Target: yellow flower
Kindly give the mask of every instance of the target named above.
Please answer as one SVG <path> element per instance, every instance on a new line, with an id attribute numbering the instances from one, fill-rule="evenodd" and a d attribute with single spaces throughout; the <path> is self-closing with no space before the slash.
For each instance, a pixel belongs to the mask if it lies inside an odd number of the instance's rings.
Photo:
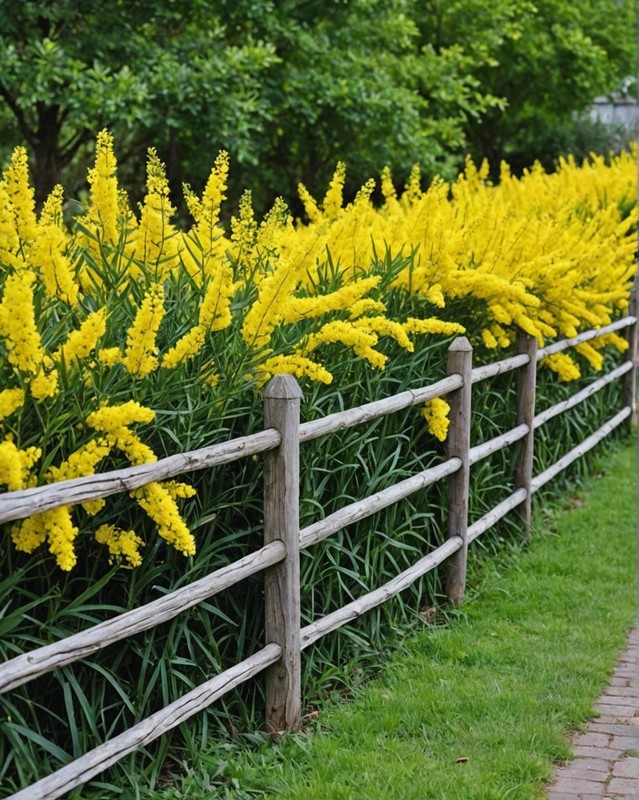
<path id="1" fill-rule="evenodd" d="M 68 365 L 72 365 L 76 359 L 86 359 L 96 347 L 99 340 L 104 334 L 106 330 L 106 308 L 89 314 L 78 329 L 70 332 L 64 344 L 60 346 L 53 356 L 55 361 L 63 361 Z"/>
<path id="2" fill-rule="evenodd" d="M 139 265 L 144 265 L 151 276 L 158 280 L 163 280 L 177 262 L 178 251 L 175 227 L 169 222 L 175 211 L 169 200 L 169 188 L 164 166 L 160 161 L 154 148 L 148 150 L 147 171 L 147 192 L 141 210 L 139 225 L 136 234 L 134 257 L 136 263 L 131 264 L 129 272 L 134 280 L 138 279 L 142 272 Z"/>
<path id="3" fill-rule="evenodd" d="M 31 395 L 40 402 L 56 395 L 58 390 L 58 374 L 56 371 L 46 372 L 43 368 L 32 380 L 30 384 Z"/>
<path id="4" fill-rule="evenodd" d="M 450 421 L 449 418 L 450 407 L 448 403 L 441 398 L 435 398 L 425 403 L 420 413 L 426 419 L 429 432 L 440 441 L 445 441 L 447 436 Z"/>
<path id="5" fill-rule="evenodd" d="M 16 367 L 27 379 L 39 373 L 45 355 L 36 323 L 33 296 L 33 285 L 36 279 L 32 271 L 25 270 L 9 275 L 6 280 L 0 310 L 0 336 L 4 337 L 10 363 Z"/>
<path id="6" fill-rule="evenodd" d="M 0 390 L 0 421 L 11 415 L 13 413 L 23 405 L 25 397 L 24 389 L 18 388 Z"/>
<path id="7" fill-rule="evenodd" d="M 558 374 L 561 380 L 568 382 L 580 378 L 580 371 L 578 367 L 570 356 L 564 353 L 557 353 L 542 359 L 541 364 L 549 368 Z"/>
<path id="8" fill-rule="evenodd" d="M 117 169 L 117 164 L 113 147 L 113 139 L 110 133 L 104 129 L 97 134 L 95 164 L 88 172 L 88 181 L 90 188 L 90 204 L 88 213 L 83 222 L 85 226 L 91 226 L 95 238 L 111 246 L 115 245 L 119 239 L 118 225 L 119 215 Z"/>
<path id="9" fill-rule="evenodd" d="M 305 355 L 313 351 L 321 344 L 339 343 L 352 348 L 356 355 L 367 361 L 373 366 L 380 369 L 384 368 L 388 357 L 373 349 L 378 342 L 378 336 L 375 332 L 361 330 L 353 322 L 335 321 L 324 324 L 319 331 L 308 336 L 300 348 L 301 355 Z"/>
<path id="10" fill-rule="evenodd" d="M 101 432 L 112 433 L 123 427 L 136 423 L 151 422 L 155 417 L 155 412 L 147 408 L 142 406 L 136 401 L 130 401 L 114 406 L 104 406 L 98 410 L 88 415 L 86 422 L 89 426 Z"/>
<path id="11" fill-rule="evenodd" d="M 50 466 L 46 475 L 48 482 L 70 480 L 76 478 L 94 474 L 97 466 L 109 453 L 111 448 L 105 437 L 99 437 L 88 442 L 80 447 L 58 466 Z"/>
<path id="12" fill-rule="evenodd" d="M 314 381 L 329 384 L 333 381 L 333 375 L 320 364 L 300 355 L 280 355 L 269 358 L 258 367 L 257 373 L 258 383 L 263 384 L 272 376 L 278 374 L 290 374 L 300 377 L 307 377 Z"/>
<path id="13" fill-rule="evenodd" d="M 95 533 L 95 538 L 98 543 L 103 544 L 107 546 L 111 557 L 109 563 L 115 562 L 126 568 L 134 568 L 140 566 L 142 559 L 138 549 L 144 544 L 142 539 L 132 530 L 125 531 L 112 525 L 105 524 L 100 526 Z"/>
<path id="14" fill-rule="evenodd" d="M 15 230 L 23 248 L 28 249 L 35 238 L 37 231 L 37 222 L 35 212 L 35 199 L 34 192 L 29 182 L 28 156 L 24 147 L 17 147 L 14 151 L 9 165 L 3 175 L 3 183 L 11 204 L 14 217 Z"/>
<path id="15" fill-rule="evenodd" d="M 141 488 L 133 491 L 129 494 L 135 499 L 157 526 L 159 535 L 168 543 L 185 556 L 195 555 L 195 540 L 180 515 L 179 510 L 169 491 L 158 483 L 151 483 Z"/>
<path id="16" fill-rule="evenodd" d="M 74 526 L 71 518 L 70 507 L 64 506 L 52 510 L 31 516 L 19 525 L 14 527 L 11 532 L 13 542 L 17 549 L 24 552 L 31 552 L 46 540 L 49 545 L 49 551 L 55 556 L 58 567 L 65 571 L 69 571 L 75 566 L 77 559 L 74 548 L 74 542 L 79 530 Z"/>
<path id="17" fill-rule="evenodd" d="M 111 445 L 116 447 L 125 454 L 131 464 L 137 465 L 154 462 L 158 459 L 152 449 L 144 444 L 132 431 L 124 426 L 109 432 L 107 439 Z"/>
<path id="18" fill-rule="evenodd" d="M 25 450 L 20 450 L 9 437 L 0 443 L 0 485 L 5 485 L 10 492 L 28 487 L 30 470 L 41 455 L 41 450 L 31 446 Z"/>
<path id="19" fill-rule="evenodd" d="M 158 367 L 156 336 L 162 320 L 165 314 L 164 301 L 164 290 L 160 284 L 152 284 L 147 293 L 137 313 L 133 324 L 127 333 L 127 343 L 125 355 L 122 361 L 126 370 L 137 378 L 143 378 Z"/>
<path id="20" fill-rule="evenodd" d="M 345 164 L 342 162 L 338 162 L 337 166 L 322 205 L 325 219 L 333 219 L 337 217 L 342 208 L 343 200 L 343 189 L 345 181 Z"/>
<path id="21" fill-rule="evenodd" d="M 20 251 L 20 242 L 17 231 L 15 222 L 15 218 L 12 205 L 4 182 L 0 182 L 0 264 L 17 269 L 23 269 L 26 265 L 23 257 Z"/>
<path id="22" fill-rule="evenodd" d="M 123 357 L 121 349 L 118 347 L 111 347 L 109 348 L 103 348 L 98 351 L 98 359 L 103 366 L 111 367 L 117 364 L 122 363 Z"/>

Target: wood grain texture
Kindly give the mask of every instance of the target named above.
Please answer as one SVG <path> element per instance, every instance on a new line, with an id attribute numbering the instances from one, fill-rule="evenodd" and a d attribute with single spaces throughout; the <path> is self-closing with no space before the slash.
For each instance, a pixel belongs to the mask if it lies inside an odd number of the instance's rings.
<path id="1" fill-rule="evenodd" d="M 628 348 L 625 354 L 625 363 L 629 364 L 631 368 L 625 376 L 623 380 L 623 390 L 624 404 L 632 409 L 632 413 L 625 423 L 627 435 L 631 433 L 633 424 L 636 425 L 638 416 L 636 398 L 636 377 L 637 349 L 637 321 L 626 329 L 626 340 L 628 344 Z M 636 277 L 634 286 L 631 293 L 629 312 L 637 318 L 637 314 L 639 303 L 639 291 Z"/>
<path id="2" fill-rule="evenodd" d="M 471 466 L 489 456 L 522 439 L 528 435 L 529 429 L 527 424 L 522 424 L 488 441 L 470 448 L 469 455 L 469 463 Z"/>
<path id="3" fill-rule="evenodd" d="M 151 482 L 162 481 L 185 473 L 232 462 L 277 447 L 280 442 L 279 433 L 273 429 L 196 450 L 167 457 L 151 463 L 55 483 L 46 486 L 0 494 L 0 523 L 23 518 L 64 505 L 72 505 L 139 488 Z"/>
<path id="4" fill-rule="evenodd" d="M 56 642 L 18 656 L 0 665 L 0 693 L 7 692 L 39 676 L 83 658 L 107 646 L 168 621 L 187 609 L 252 575 L 283 560 L 286 554 L 284 542 L 277 540 L 259 550 L 208 575 L 156 600 Z"/>
<path id="5" fill-rule="evenodd" d="M 286 559 L 265 571 L 265 642 L 274 642 L 281 647 L 281 658 L 266 672 L 266 727 L 272 732 L 296 729 L 301 720 L 300 581 L 299 546 L 299 440 L 301 389 L 292 375 L 275 375 L 264 390 L 265 426 L 274 428 L 280 433 L 281 441 L 278 448 L 266 454 L 264 469 L 264 546 L 281 539 L 286 549 Z"/>
<path id="6" fill-rule="evenodd" d="M 551 406 L 535 416 L 534 424 L 536 429 L 540 427 L 550 419 L 576 406 L 599 391 L 605 386 L 629 372 L 632 368 L 632 364 L 626 361 L 619 366 L 570 397 Z"/>
<path id="7" fill-rule="evenodd" d="M 460 387 L 462 381 L 458 375 L 450 376 L 431 385 L 403 392 L 396 395 L 329 415 L 319 419 L 303 423 L 300 427 L 300 442 L 306 442 L 337 431 L 356 425 L 366 423 L 383 416 L 420 404 L 445 394 Z"/>
<path id="8" fill-rule="evenodd" d="M 28 787 L 10 796 L 9 800 L 54 800 L 86 782 L 130 753 L 145 746 L 206 708 L 229 691 L 258 674 L 280 658 L 281 650 L 277 644 L 271 643 L 247 659 L 212 678 L 161 710 L 155 713 L 125 732 L 100 745 L 81 757 Z"/>
<path id="9" fill-rule="evenodd" d="M 607 326 L 597 329 L 591 329 L 580 334 L 576 337 L 559 341 L 538 350 L 537 357 L 538 361 L 550 355 L 561 352 L 566 349 L 593 339 L 608 333 L 615 332 L 626 328 L 636 322 L 636 317 L 632 315 L 627 316 Z"/>
<path id="10" fill-rule="evenodd" d="M 526 356 L 521 354 L 507 358 L 501 361 L 477 367 L 472 370 L 472 383 L 474 384 L 495 376 L 501 374 L 505 373 L 526 365 L 528 361 Z"/>
<path id="11" fill-rule="evenodd" d="M 547 469 L 532 480 L 532 491 L 535 492 L 578 458 L 583 455 L 594 447 L 608 435 L 619 425 L 631 415 L 631 409 L 627 406 L 605 423 L 600 428 Z"/>
<path id="12" fill-rule="evenodd" d="M 526 495 L 519 507 L 524 526 L 524 538 L 529 540 L 532 530 L 532 497 L 531 484 L 533 472 L 537 362 L 536 358 L 538 347 L 537 339 L 529 334 L 519 331 L 517 341 L 518 353 L 528 356 L 528 363 L 520 368 L 517 374 L 517 405 L 516 418 L 517 424 L 527 426 L 528 431 L 518 455 L 515 471 L 515 485 L 517 489 L 525 489 Z"/>
<path id="13" fill-rule="evenodd" d="M 488 512 L 481 518 L 471 525 L 468 530 L 468 543 L 471 543 L 510 511 L 526 500 L 527 494 L 525 489 L 521 488 L 514 491 L 511 495 Z"/>
<path id="14" fill-rule="evenodd" d="M 381 587 L 355 600 L 341 608 L 303 628 L 301 634 L 301 645 L 303 650 L 326 634 L 356 619 L 367 611 L 383 603 L 387 600 L 410 586 L 419 578 L 433 569 L 459 550 L 463 545 L 461 537 L 450 537 L 445 543 L 385 584 Z"/>
<path id="15" fill-rule="evenodd" d="M 428 486 L 460 469 L 461 465 L 461 459 L 455 458 L 436 466 L 425 470 L 373 495 L 348 505 L 329 515 L 323 519 L 306 527 L 300 531 L 300 549 L 305 549 L 321 541 L 342 528 L 359 521 L 385 508 L 406 498 L 415 492 Z"/>
<path id="16" fill-rule="evenodd" d="M 467 553 L 468 497 L 469 490 L 471 401 L 472 389 L 472 347 L 466 337 L 458 337 L 449 347 L 447 370 L 448 375 L 459 374 L 462 379 L 462 387 L 448 395 L 450 407 L 449 417 L 450 421 L 448 436 L 448 459 L 458 458 L 462 461 L 460 469 L 449 476 L 448 497 L 448 530 L 450 538 L 460 537 L 462 544 L 450 560 L 447 580 L 446 593 L 452 604 L 456 606 L 462 601 L 465 593 Z"/>

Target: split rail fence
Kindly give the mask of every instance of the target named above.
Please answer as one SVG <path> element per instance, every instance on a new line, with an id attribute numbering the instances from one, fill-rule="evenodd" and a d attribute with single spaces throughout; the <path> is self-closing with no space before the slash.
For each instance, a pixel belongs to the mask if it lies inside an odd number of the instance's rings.
<path id="1" fill-rule="evenodd" d="M 433 384 L 300 424 L 301 392 L 293 376 L 275 376 L 264 390 L 265 431 L 135 467 L 0 495 L 0 523 L 21 519 L 42 511 L 125 492 L 184 473 L 212 467 L 264 452 L 264 544 L 259 550 L 163 597 L 59 641 L 12 658 L 0 666 L 0 692 L 8 692 L 41 675 L 89 656 L 99 649 L 172 619 L 183 611 L 258 572 L 264 571 L 266 646 L 114 738 L 11 796 L 11 800 L 52 800 L 81 785 L 133 751 L 143 747 L 196 714 L 239 685 L 265 670 L 267 725 L 271 731 L 296 728 L 301 718 L 300 652 L 326 634 L 351 621 L 405 589 L 444 561 L 448 562 L 447 595 L 457 605 L 464 595 L 468 546 L 510 511 L 517 508 L 527 529 L 531 526 L 531 495 L 624 422 L 629 428 L 634 406 L 637 318 L 630 315 L 610 325 L 539 349 L 534 337 L 520 334 L 517 355 L 473 369 L 471 344 L 462 336 L 450 345 L 446 377 Z M 375 494 L 346 506 L 301 530 L 299 526 L 299 444 L 420 404 L 445 394 L 451 406 L 447 460 Z M 299 553 L 350 524 L 363 519 L 446 477 L 448 481 L 448 540 L 386 584 L 302 628 L 300 621 Z M 542 358 L 610 332 L 624 330 L 630 346 L 623 363 L 572 396 L 536 414 L 535 399 L 537 364 Z M 553 417 L 568 410 L 619 378 L 622 384 L 624 407 L 591 435 L 540 474 L 533 476 L 534 431 Z M 515 427 L 483 444 L 470 446 L 471 397 L 473 385 L 514 369 L 517 373 L 517 418 Z M 521 441 L 513 492 L 472 525 L 468 524 L 469 469 L 483 458 Z"/>

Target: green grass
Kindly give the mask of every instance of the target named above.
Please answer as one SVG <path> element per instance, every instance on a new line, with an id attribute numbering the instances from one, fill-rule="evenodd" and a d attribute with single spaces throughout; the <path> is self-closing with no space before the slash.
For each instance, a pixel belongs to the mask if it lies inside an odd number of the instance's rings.
<path id="1" fill-rule="evenodd" d="M 273 744 L 254 736 L 252 751 L 246 752 L 231 744 L 204 752 L 193 772 L 176 787 L 153 795 L 157 798 L 270 798 L 316 800 L 507 800 L 544 797 L 544 782 L 552 776 L 553 763 L 569 756 L 565 733 L 584 725 L 635 620 L 636 456 L 634 447 L 626 444 L 606 463 L 603 477 L 592 479 L 584 491 L 549 510 L 538 508 L 533 541 L 525 553 L 481 563 L 483 577 L 460 611 L 450 617 L 447 626 L 427 626 L 400 648 L 379 679 L 355 689 L 352 701 L 325 704 L 311 729 Z"/>

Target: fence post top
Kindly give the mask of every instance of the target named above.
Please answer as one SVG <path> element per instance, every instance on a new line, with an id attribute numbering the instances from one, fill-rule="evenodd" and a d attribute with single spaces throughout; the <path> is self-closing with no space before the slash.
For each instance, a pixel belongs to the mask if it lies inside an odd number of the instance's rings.
<path id="1" fill-rule="evenodd" d="M 467 337 L 463 336 L 459 336 L 452 342 L 449 348 L 448 352 L 472 352 L 472 346 L 469 341 Z"/>
<path id="2" fill-rule="evenodd" d="M 263 399 L 303 399 L 303 394 L 299 385 L 296 379 L 293 375 L 285 374 L 278 374 L 273 376 L 264 389 L 263 394 Z"/>

